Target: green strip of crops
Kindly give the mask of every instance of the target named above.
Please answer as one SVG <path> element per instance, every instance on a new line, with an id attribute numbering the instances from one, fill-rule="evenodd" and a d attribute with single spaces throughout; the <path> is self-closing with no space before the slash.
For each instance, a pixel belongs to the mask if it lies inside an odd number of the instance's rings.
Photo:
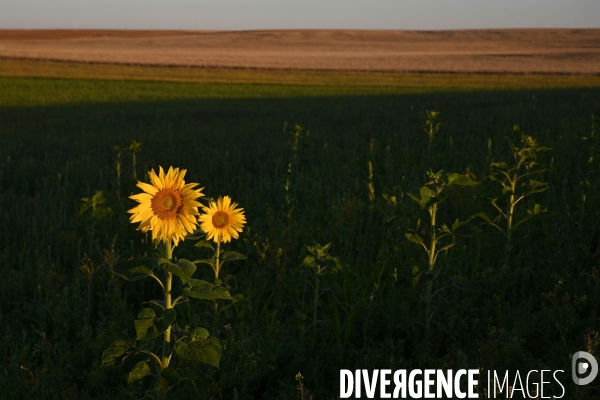
<path id="1" fill-rule="evenodd" d="M 320 97 L 327 96 L 411 94 L 441 92 L 600 87 L 600 76 L 586 75 L 521 75 L 467 74 L 427 74 L 384 72 L 250 70 L 94 64 L 23 60 L 0 59 L 0 106 L 32 106 L 106 102 L 179 100 L 216 98 Z"/>
<path id="2" fill-rule="evenodd" d="M 143 81 L 97 80 L 83 79 L 29 78 L 0 77 L 0 107 L 58 105 L 107 102 L 126 102 L 222 98 L 266 98 L 377 95 L 432 93 L 437 92 L 454 92 L 476 90 L 493 90 L 493 89 L 474 86 L 343 86 L 243 83 L 206 83 Z"/>
<path id="3" fill-rule="evenodd" d="M 20 78 L 0 77 L 0 106 L 29 106 L 108 102 L 176 100 L 218 98 L 261 98 L 284 97 L 311 97 L 349 95 L 371 95 L 436 92 L 437 88 L 348 86 L 319 86 L 272 84 L 185 83 L 166 82 L 68 79 L 42 78 Z M 463 88 L 455 88 L 455 90 L 466 90 Z"/>

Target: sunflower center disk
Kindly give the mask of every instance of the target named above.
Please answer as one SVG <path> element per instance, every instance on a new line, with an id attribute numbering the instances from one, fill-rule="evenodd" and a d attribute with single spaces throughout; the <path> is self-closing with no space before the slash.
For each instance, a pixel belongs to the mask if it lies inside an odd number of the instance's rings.
<path id="1" fill-rule="evenodd" d="M 182 205 L 182 198 L 178 192 L 178 191 L 171 189 L 163 189 L 158 192 L 152 199 L 151 203 L 151 207 L 154 214 L 163 219 L 171 219 L 175 217 L 180 209 Z"/>
<path id="2" fill-rule="evenodd" d="M 226 226 L 228 224 L 229 218 L 227 213 L 220 211 L 218 211 L 213 215 L 212 220 L 213 226 L 216 228 L 222 228 Z"/>

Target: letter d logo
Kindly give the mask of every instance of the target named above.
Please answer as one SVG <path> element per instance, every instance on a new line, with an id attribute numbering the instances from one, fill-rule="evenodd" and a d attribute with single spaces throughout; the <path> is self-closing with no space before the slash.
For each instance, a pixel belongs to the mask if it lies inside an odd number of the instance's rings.
<path id="1" fill-rule="evenodd" d="M 580 385 L 586 385 L 592 382 L 596 377 L 598 373 L 598 364 L 595 358 L 590 354 L 584 351 L 580 351 L 573 354 L 572 365 L 572 378 L 575 384 Z M 579 378 L 577 374 L 581 375 L 585 374 L 591 365 L 591 370 L 588 376 L 584 378 Z M 577 360 L 584 359 L 589 362 L 583 362 L 578 364 Z"/>

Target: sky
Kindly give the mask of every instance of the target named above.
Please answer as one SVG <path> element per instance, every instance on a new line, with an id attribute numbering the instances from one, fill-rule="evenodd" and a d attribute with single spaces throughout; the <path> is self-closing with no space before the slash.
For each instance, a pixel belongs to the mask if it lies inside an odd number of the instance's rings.
<path id="1" fill-rule="evenodd" d="M 600 28 L 600 0 L 0 0 L 0 29 L 159 29 L 214 30 L 289 29 L 390 29 L 423 30 L 509 28 Z"/>

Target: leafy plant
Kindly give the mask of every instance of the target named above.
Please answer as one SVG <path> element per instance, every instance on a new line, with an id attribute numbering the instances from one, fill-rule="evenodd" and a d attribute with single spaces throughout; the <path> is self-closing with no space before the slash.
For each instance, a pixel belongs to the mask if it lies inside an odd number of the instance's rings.
<path id="1" fill-rule="evenodd" d="M 184 293 L 194 298 L 209 300 L 213 302 L 213 327 L 218 330 L 218 320 L 220 314 L 233 306 L 243 301 L 243 295 L 239 294 L 232 297 L 228 292 L 233 288 L 229 283 L 234 283 L 237 287 L 237 282 L 235 276 L 231 275 L 227 275 L 224 279 L 224 281 L 219 278 L 220 271 L 224 264 L 228 262 L 242 260 L 247 257 L 235 251 L 225 251 L 221 249 L 221 242 L 217 242 L 216 248 L 207 240 L 201 239 L 194 245 L 199 248 L 204 248 L 212 250 L 213 254 L 211 258 L 193 260 L 193 264 L 203 264 L 208 265 L 212 268 L 215 277 L 214 284 L 219 290 L 227 290 L 227 297 L 214 297 L 203 295 L 199 295 L 199 290 L 202 291 L 202 287 Z M 218 301 L 224 299 L 232 302 L 224 307 L 221 308 Z M 188 239 L 193 239 L 193 236 Z"/>
<path id="2" fill-rule="evenodd" d="M 90 239 L 89 250 L 89 254 L 92 254 L 94 247 L 96 224 L 103 219 L 113 213 L 112 208 L 103 205 L 106 201 L 103 191 L 98 191 L 90 198 L 81 198 L 82 203 L 78 215 L 87 217 L 89 223 L 87 227 Z"/>
<path id="3" fill-rule="evenodd" d="M 164 398 L 166 392 L 183 380 L 178 371 L 170 365 L 172 356 L 176 354 L 183 359 L 201 362 L 218 368 L 221 355 L 221 348 L 218 340 L 203 327 L 181 329 L 174 324 L 177 318 L 176 306 L 185 302 L 190 298 L 210 300 L 221 299 L 232 299 L 227 288 L 201 280 L 192 278 L 196 268 L 195 264 L 185 259 L 173 260 L 171 242 L 165 242 L 163 258 L 126 260 L 118 263 L 112 268 L 115 274 L 129 281 L 136 281 L 148 278 L 154 279 L 160 286 L 164 295 L 164 300 L 150 300 L 134 322 L 137 335 L 135 341 L 118 340 L 102 353 L 102 366 L 124 365 L 124 360 L 131 359 L 138 361 L 127 375 L 127 382 L 130 386 L 130 394 L 146 396 L 153 392 L 159 392 L 159 398 Z M 184 285 L 178 298 L 172 299 L 172 275 L 177 276 Z M 164 335 L 161 356 L 150 350 L 150 341 Z"/>
<path id="4" fill-rule="evenodd" d="M 181 381 L 179 372 L 169 364 L 174 353 L 181 358 L 201 362 L 218 368 L 221 355 L 220 343 L 216 337 L 211 337 L 208 331 L 201 327 L 180 329 L 175 323 L 177 317 L 176 306 L 187 301 L 191 298 L 214 301 L 219 299 L 232 300 L 228 287 L 223 287 L 218 277 L 220 266 L 220 241 L 227 242 L 239 236 L 245 221 L 242 209 L 236 209 L 237 203 L 231 203 L 229 196 L 221 197 L 217 202 L 211 201 L 209 207 L 202 206 L 204 213 L 197 217 L 200 204 L 196 199 L 203 196 L 201 189 L 193 189 L 198 183 L 185 184 L 184 177 L 187 171 L 170 167 L 166 174 L 161 166 L 158 175 L 153 169 L 148 175 L 152 184 L 138 182 L 138 186 L 145 192 L 129 197 L 140 204 L 130 210 L 132 223 L 140 223 L 139 229 L 145 232 L 151 231 L 154 242 L 163 246 L 163 255 L 159 258 L 128 260 L 117 263 L 113 268 L 114 273 L 127 280 L 135 281 L 150 277 L 158 283 L 163 292 L 164 300 L 152 300 L 145 303 L 150 305 L 142 310 L 134 322 L 137 334 L 136 340 L 145 342 L 163 336 L 162 353 L 160 357 L 146 346 L 137 346 L 134 341 L 126 345 L 123 341 L 116 342 L 103 353 L 103 365 L 113 365 L 118 357 L 133 355 L 138 361 L 129 373 L 127 381 L 131 388 L 130 394 L 146 397 L 152 392 L 157 392 L 160 400 L 164 400 L 166 392 Z M 195 264 L 185 259 L 173 259 L 173 249 L 179 242 L 203 232 L 218 243 L 214 257 L 216 261 L 203 260 L 214 268 L 215 284 L 192 278 L 196 268 Z M 180 295 L 173 300 L 173 276 L 179 277 L 183 286 Z M 235 254 L 229 258 L 239 259 L 241 255 Z M 200 229 L 194 231 L 200 221 Z"/>
<path id="5" fill-rule="evenodd" d="M 286 181 L 284 188 L 285 190 L 285 201 L 287 209 L 286 214 L 288 220 L 290 219 L 293 211 L 294 207 L 292 203 L 292 197 L 291 193 L 292 187 L 292 174 L 293 168 L 297 168 L 298 148 L 303 130 L 304 128 L 298 124 L 294 125 L 294 131 L 287 131 L 287 121 L 284 125 L 284 132 L 287 132 L 290 136 L 290 148 L 291 146 L 292 157 L 288 164 L 287 170 Z M 308 136 L 310 132 L 307 130 L 306 135 Z"/>
<path id="6" fill-rule="evenodd" d="M 136 154 L 140 152 L 142 144 L 134 139 L 131 144 L 127 147 L 122 147 L 117 145 L 113 146 L 113 150 L 116 154 L 116 159 L 114 164 L 117 176 L 117 193 L 120 197 L 121 180 L 122 172 L 122 162 L 121 160 L 123 153 L 130 153 L 132 158 L 132 169 L 133 173 L 132 175 L 134 180 L 137 179 L 136 158 Z"/>
<path id="7" fill-rule="evenodd" d="M 112 209 L 109 207 L 102 206 L 106 201 L 104 196 L 103 191 L 98 191 L 90 198 L 81 198 L 82 204 L 79 211 L 79 215 L 83 215 L 87 214 L 91 216 L 93 220 L 98 221 L 113 213 Z"/>
<path id="8" fill-rule="evenodd" d="M 600 118 L 592 114 L 592 124 L 590 134 L 591 135 L 582 137 L 582 140 L 586 141 L 589 145 L 590 151 L 590 157 L 588 158 L 589 174 L 593 176 L 595 180 L 599 178 L 597 175 L 600 170 L 600 145 L 595 135 L 596 130 L 600 128 Z M 592 186 L 592 184 L 589 180 L 581 181 L 581 186 Z"/>
<path id="9" fill-rule="evenodd" d="M 136 154 L 140 152 L 141 150 L 141 143 L 136 141 L 137 140 L 133 140 L 133 141 L 128 148 L 129 153 L 130 152 L 132 159 L 132 161 L 133 179 L 137 179 L 136 160 Z"/>
<path id="10" fill-rule="evenodd" d="M 427 117 L 423 131 L 427 134 L 428 138 L 428 156 L 431 156 L 431 150 L 434 137 L 437 135 L 443 124 L 437 121 L 438 117 L 439 117 L 440 113 L 439 111 L 431 111 L 427 110 L 426 113 Z"/>
<path id="11" fill-rule="evenodd" d="M 480 182 L 473 181 L 469 176 L 453 173 L 448 174 L 444 180 L 442 171 L 435 173 L 430 170 L 427 174 L 428 181 L 420 190 L 418 195 L 409 193 L 410 197 L 419 204 L 422 210 L 427 210 L 429 217 L 429 226 L 421 228 L 419 218 L 416 231 L 410 231 L 404 235 L 408 240 L 421 246 L 427 255 L 427 267 L 424 272 L 418 267 L 413 267 L 413 288 L 420 284 L 426 284 L 426 293 L 422 298 L 426 304 L 425 325 L 426 332 L 429 337 L 431 319 L 433 315 L 432 308 L 432 299 L 439 291 L 432 293 L 433 282 L 439 275 L 440 269 L 435 267 L 438 256 L 442 253 L 447 251 L 456 244 L 455 241 L 449 242 L 448 239 L 454 239 L 455 231 L 467 223 L 457 221 L 452 225 L 451 229 L 445 224 L 440 225 L 437 219 L 438 205 L 448 198 L 446 188 L 451 187 L 463 188 L 477 186 Z M 465 287 L 470 286 L 467 280 L 458 276 L 454 278 L 455 284 Z M 429 237 L 425 239 L 418 232 L 423 233 Z"/>
<path id="12" fill-rule="evenodd" d="M 511 165 L 505 162 L 492 162 L 491 167 L 492 171 L 489 175 L 490 179 L 502 187 L 502 194 L 506 200 L 504 205 L 499 204 L 499 197 L 491 198 L 479 197 L 493 206 L 498 213 L 494 218 L 490 218 L 486 213 L 482 212 L 477 214 L 487 224 L 493 227 L 501 233 L 505 239 L 505 250 L 504 261 L 505 265 L 509 266 L 513 244 L 513 234 L 518 227 L 535 217 L 547 212 L 547 208 L 536 203 L 531 209 L 527 210 L 527 216 L 515 221 L 515 211 L 518 203 L 535 194 L 546 191 L 549 187 L 547 182 L 529 179 L 533 176 L 539 175 L 549 170 L 550 166 L 538 162 L 538 153 L 550 151 L 548 147 L 542 146 L 532 137 L 523 133 L 516 124 L 507 139 L 513 156 L 513 161 Z M 520 144 L 515 144 L 512 137 L 518 137 Z M 525 178 L 529 178 L 528 183 Z"/>
<path id="13" fill-rule="evenodd" d="M 316 335 L 317 313 L 319 298 L 322 293 L 320 290 L 320 278 L 326 273 L 335 273 L 341 270 L 341 263 L 339 259 L 328 254 L 332 243 L 329 243 L 325 245 L 316 244 L 315 246 L 307 246 L 310 255 L 306 256 L 302 264 L 304 266 L 311 268 L 315 275 L 314 295 L 313 308 L 313 331 Z"/>

